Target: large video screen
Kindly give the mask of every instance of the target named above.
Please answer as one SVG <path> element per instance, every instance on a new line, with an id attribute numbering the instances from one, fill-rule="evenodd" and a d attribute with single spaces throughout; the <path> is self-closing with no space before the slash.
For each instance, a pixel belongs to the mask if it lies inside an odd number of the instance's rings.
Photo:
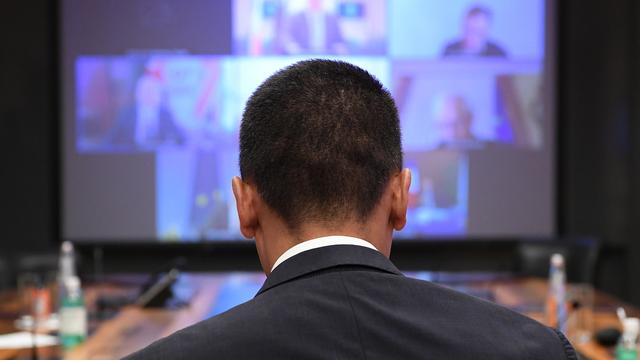
<path id="1" fill-rule="evenodd" d="M 64 238 L 76 241 L 158 241 L 191 242 L 241 239 L 230 183 L 233 176 L 238 175 L 238 132 L 245 102 L 257 86 L 275 71 L 298 61 L 311 58 L 339 59 L 358 65 L 377 77 L 392 93 L 400 114 L 406 167 L 413 171 L 407 227 L 396 235 L 397 239 L 496 238 L 551 235 L 554 230 L 554 103 L 553 4 L 548 0 L 138 0 L 116 1 L 61 0 L 62 126 L 63 130 L 62 213 Z"/>

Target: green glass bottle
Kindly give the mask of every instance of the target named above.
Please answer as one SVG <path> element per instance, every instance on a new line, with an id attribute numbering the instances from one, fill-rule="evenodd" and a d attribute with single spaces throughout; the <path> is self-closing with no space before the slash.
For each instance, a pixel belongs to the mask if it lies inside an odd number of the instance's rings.
<path id="1" fill-rule="evenodd" d="M 616 360 L 638 360 L 638 335 L 640 328 L 640 320 L 637 318 L 622 318 L 623 333 L 616 348 L 615 357 Z"/>
<path id="2" fill-rule="evenodd" d="M 87 314 L 83 296 L 79 280 L 77 276 L 72 276 L 65 280 L 65 295 L 62 300 L 60 306 L 60 332 L 59 330 L 60 343 L 65 350 L 75 347 L 85 341 L 87 336 Z"/>

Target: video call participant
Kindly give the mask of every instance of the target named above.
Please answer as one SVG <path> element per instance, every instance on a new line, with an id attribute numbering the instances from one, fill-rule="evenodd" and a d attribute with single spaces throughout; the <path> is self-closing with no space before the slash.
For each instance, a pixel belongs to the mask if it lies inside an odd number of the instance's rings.
<path id="1" fill-rule="evenodd" d="M 443 52 L 443 57 L 452 56 L 471 56 L 494 57 L 506 57 L 507 53 L 497 44 L 490 40 L 490 30 L 492 18 L 491 10 L 483 6 L 478 5 L 470 8 L 465 15 L 462 26 L 462 39 L 449 43 L 445 48 Z"/>
<path id="2" fill-rule="evenodd" d="M 135 91 L 135 104 L 124 107 L 118 111 L 116 125 L 105 141 L 109 145 L 124 145 L 134 147 L 149 147 L 168 143 L 183 144 L 186 140 L 184 133 L 176 123 L 175 118 L 167 106 L 165 97 L 163 93 L 162 86 L 157 78 L 148 74 L 144 74 L 137 80 Z"/>
<path id="3" fill-rule="evenodd" d="M 338 16 L 323 9 L 323 0 L 309 0 L 305 10 L 285 18 L 284 32 L 284 52 L 288 54 L 313 53 L 330 53 L 343 54 L 347 52 L 347 48 L 343 38 Z"/>
<path id="4" fill-rule="evenodd" d="M 454 94 L 440 94 L 434 98 L 433 109 L 433 114 L 439 143 L 439 147 L 468 148 L 474 148 L 481 145 L 480 141 L 473 132 L 473 114 L 469 107 L 466 100 L 462 96 Z"/>
<path id="5" fill-rule="evenodd" d="M 127 359 L 310 359 L 518 359 L 577 359 L 574 350 L 562 334 L 526 317 L 496 305 L 431 283 L 405 277 L 388 259 L 394 230 L 401 230 L 405 225 L 411 173 L 403 167 L 399 120 L 395 104 L 387 90 L 367 72 L 348 63 L 325 60 L 312 60 L 297 63 L 271 76 L 250 96 L 244 112 L 240 132 L 240 169 L 242 178 L 234 177 L 232 183 L 242 235 L 255 239 L 258 255 L 267 279 L 255 298 L 226 312 L 178 332 L 132 355 Z"/>

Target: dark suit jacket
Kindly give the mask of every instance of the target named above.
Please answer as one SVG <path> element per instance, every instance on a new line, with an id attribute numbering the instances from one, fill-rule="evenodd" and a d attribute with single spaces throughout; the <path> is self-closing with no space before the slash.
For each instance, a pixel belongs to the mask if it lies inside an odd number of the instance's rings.
<path id="1" fill-rule="evenodd" d="M 577 359 L 573 349 L 563 335 L 526 317 L 494 304 L 427 282 L 404 277 L 388 259 L 376 251 L 359 246 L 337 245 L 307 251 L 291 258 L 279 265 L 268 278 L 254 299 L 217 316 L 185 329 L 157 342 L 127 358 L 131 360 L 142 359 L 432 359 Z"/>

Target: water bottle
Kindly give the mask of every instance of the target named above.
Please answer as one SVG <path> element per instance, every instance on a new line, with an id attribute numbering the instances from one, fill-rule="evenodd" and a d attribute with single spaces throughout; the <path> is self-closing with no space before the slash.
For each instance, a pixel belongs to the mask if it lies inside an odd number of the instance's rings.
<path id="1" fill-rule="evenodd" d="M 547 323 L 549 326 L 557 329 L 564 333 L 566 332 L 567 318 L 566 291 L 566 283 L 565 262 L 564 257 L 560 254 L 552 254 L 550 261 L 549 284 L 549 292 L 547 298 L 546 306 L 545 310 Z"/>
<path id="2" fill-rule="evenodd" d="M 87 336 L 88 325 L 87 324 L 87 313 L 79 279 L 76 275 L 67 278 L 64 285 L 65 289 L 63 298 L 59 309 L 60 327 L 59 334 L 61 346 L 65 349 L 70 349 L 84 342 Z"/>
<path id="3" fill-rule="evenodd" d="M 637 341 L 640 328 L 640 320 L 637 318 L 626 318 L 622 320 L 623 329 L 623 333 L 616 348 L 616 360 L 638 360 L 638 345 Z"/>

